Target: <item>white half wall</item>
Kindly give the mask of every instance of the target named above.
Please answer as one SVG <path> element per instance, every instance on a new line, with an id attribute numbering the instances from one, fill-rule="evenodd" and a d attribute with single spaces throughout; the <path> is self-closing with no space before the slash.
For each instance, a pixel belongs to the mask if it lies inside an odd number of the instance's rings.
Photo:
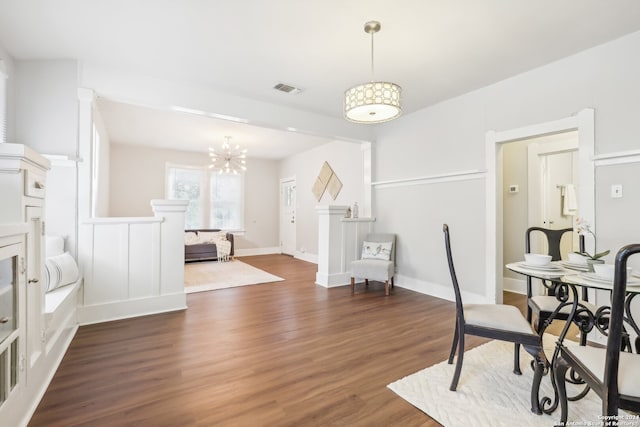
<path id="1" fill-rule="evenodd" d="M 187 201 L 153 200 L 154 217 L 124 218 L 103 218 L 89 219 L 82 222 L 79 262 L 84 276 L 84 285 L 80 304 L 78 308 L 78 323 L 89 324 L 175 310 L 186 309 L 186 297 L 184 293 L 184 217 Z"/>

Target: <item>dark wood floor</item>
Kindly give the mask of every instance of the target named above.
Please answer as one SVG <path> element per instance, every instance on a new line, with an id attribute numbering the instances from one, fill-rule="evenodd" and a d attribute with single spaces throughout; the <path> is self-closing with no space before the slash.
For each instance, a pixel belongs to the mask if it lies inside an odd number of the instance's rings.
<path id="1" fill-rule="evenodd" d="M 454 304 L 397 287 L 390 297 L 385 297 L 383 284 L 359 285 L 355 297 L 349 296 L 349 287 L 326 289 L 314 284 L 316 265 L 279 255 L 243 257 L 242 261 L 287 279 L 281 282 L 190 294 L 188 300 L 189 310 L 81 327 L 71 345 L 29 425 L 35 426 L 137 426 L 433 426 L 437 423 L 386 388 L 386 384 L 446 359 L 448 355 L 454 322 Z M 468 337 L 467 349 L 484 341 Z M 523 299 L 516 296 L 505 301 L 522 305 Z"/>

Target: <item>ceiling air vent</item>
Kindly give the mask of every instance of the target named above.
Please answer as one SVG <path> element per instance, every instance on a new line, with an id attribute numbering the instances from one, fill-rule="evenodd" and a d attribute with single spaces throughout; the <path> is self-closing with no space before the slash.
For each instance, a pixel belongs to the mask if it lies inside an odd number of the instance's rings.
<path id="1" fill-rule="evenodd" d="M 293 86 L 282 83 L 277 83 L 273 88 L 279 91 L 289 94 L 296 94 L 302 91 L 300 88 L 297 88 Z"/>

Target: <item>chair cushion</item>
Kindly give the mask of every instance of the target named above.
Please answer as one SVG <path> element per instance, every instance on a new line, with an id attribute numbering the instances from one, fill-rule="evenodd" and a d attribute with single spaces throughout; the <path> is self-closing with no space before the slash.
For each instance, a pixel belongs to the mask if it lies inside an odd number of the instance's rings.
<path id="1" fill-rule="evenodd" d="M 618 379 L 618 385 L 619 393 L 628 396 L 640 396 L 640 355 L 621 351 L 620 356 Z M 590 346 L 572 346 L 566 351 L 571 353 L 583 363 L 586 368 L 598 378 L 601 382 L 603 381 L 606 352 L 605 348 L 594 347 Z"/>
<path id="2" fill-rule="evenodd" d="M 463 304 L 465 322 L 466 324 L 505 330 L 519 333 L 534 334 L 534 332 L 524 316 L 515 306 L 498 304 Z"/>
<path id="3" fill-rule="evenodd" d="M 531 297 L 530 301 L 537 307 L 539 311 L 552 313 L 556 309 L 559 303 L 555 296 L 540 295 Z M 579 302 L 584 305 L 593 313 L 598 309 L 594 304 L 584 301 Z M 562 308 L 560 312 L 564 314 L 569 314 L 573 306 L 569 305 Z"/>
<path id="4" fill-rule="evenodd" d="M 385 281 L 391 279 L 394 274 L 394 263 L 391 261 L 372 259 L 364 259 L 360 260 L 352 261 L 351 266 L 351 277 L 364 278 L 372 280 Z"/>

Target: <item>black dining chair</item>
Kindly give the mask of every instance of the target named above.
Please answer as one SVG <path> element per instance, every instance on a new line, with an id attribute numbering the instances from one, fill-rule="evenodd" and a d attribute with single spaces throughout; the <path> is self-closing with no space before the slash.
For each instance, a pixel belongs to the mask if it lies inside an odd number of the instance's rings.
<path id="1" fill-rule="evenodd" d="M 602 422 L 612 421 L 611 425 L 617 425 L 618 409 L 640 412 L 640 355 L 621 351 L 626 335 L 624 324 L 627 315 L 626 310 L 627 300 L 626 295 L 627 261 L 630 256 L 640 252 L 640 244 L 631 244 L 620 249 L 615 258 L 615 269 L 608 328 L 608 335 L 606 348 L 591 346 L 565 346 L 560 344 L 559 355 L 554 362 L 554 375 L 557 386 L 561 411 L 561 425 L 566 425 L 568 414 L 568 408 L 566 386 L 567 381 L 575 382 L 576 375 L 586 383 L 602 400 Z M 571 379 L 566 378 L 568 369 L 572 370 Z"/>
<path id="2" fill-rule="evenodd" d="M 534 376 L 531 391 L 531 411 L 537 414 L 541 414 L 538 397 L 540 383 L 546 363 L 541 337 L 535 332 L 520 311 L 515 306 L 499 304 L 463 304 L 452 256 L 448 224 L 444 224 L 443 228 L 447 258 L 455 295 L 456 317 L 455 331 L 448 363 L 452 364 L 457 348 L 458 352 L 454 375 L 450 388 L 451 392 L 456 390 L 460 376 L 463 361 L 465 345 L 465 335 L 472 335 L 520 344 L 534 359 Z M 514 373 L 520 374 L 519 359 L 519 351 L 514 355 Z"/>
<path id="3" fill-rule="evenodd" d="M 542 295 L 533 295 L 532 277 L 527 275 L 527 321 L 532 322 L 533 320 L 534 329 L 539 332 L 542 325 L 546 321 L 551 317 L 558 306 L 559 302 L 555 295 L 553 281 L 542 280 L 544 291 Z M 531 227 L 526 230 L 525 239 L 525 253 L 531 253 L 531 240 L 533 234 L 542 234 L 546 239 L 548 249 L 547 254 L 551 256 L 553 261 L 561 261 L 561 241 L 564 235 L 572 238 L 573 228 L 557 229 L 557 230 L 538 227 Z M 588 303 L 588 299 L 587 288 L 582 289 L 581 304 L 594 312 L 596 307 Z M 566 307 L 554 316 L 554 319 L 562 320 L 566 320 L 570 312 L 570 307 Z M 584 236 L 579 235 L 579 249 L 581 253 L 585 250 Z M 582 346 L 586 341 L 586 335 L 582 333 L 581 338 Z"/>

